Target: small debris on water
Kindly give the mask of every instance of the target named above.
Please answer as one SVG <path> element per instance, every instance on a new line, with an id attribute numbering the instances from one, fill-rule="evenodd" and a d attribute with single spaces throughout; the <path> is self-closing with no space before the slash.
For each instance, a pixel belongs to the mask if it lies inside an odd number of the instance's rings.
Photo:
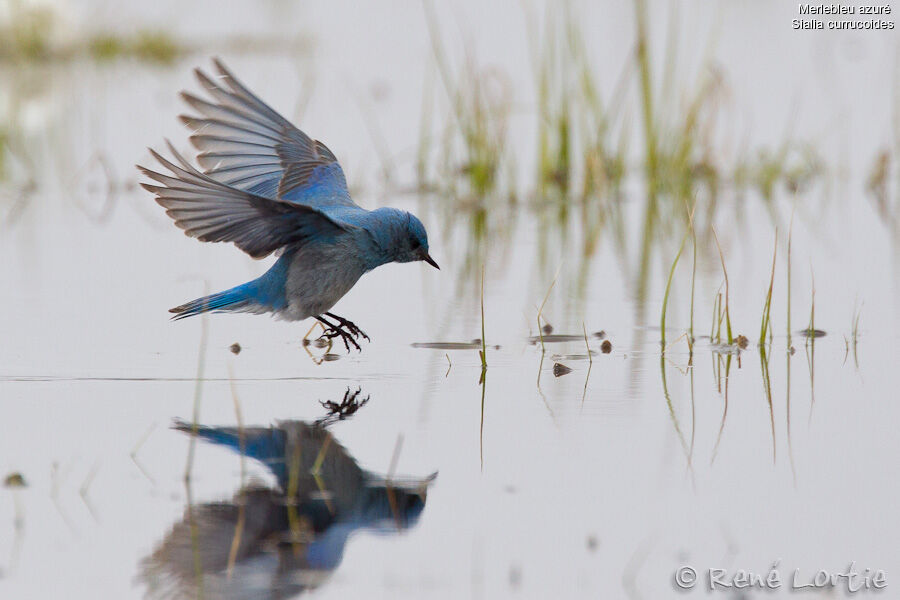
<path id="1" fill-rule="evenodd" d="M 826 331 L 818 329 L 804 329 L 797 332 L 799 336 L 800 335 L 809 338 L 818 338 L 823 337 L 827 335 Z"/>
<path id="2" fill-rule="evenodd" d="M 607 354 L 609 354 L 612 350 L 612 345 L 610 341 L 608 340 L 604 340 L 601 345 L 601 349 L 602 353 Z"/>
<path id="3" fill-rule="evenodd" d="M 606 334 L 605 330 L 600 330 L 598 331 L 593 333 L 593 336 L 598 339 L 602 340 L 606 338 Z"/>
<path id="4" fill-rule="evenodd" d="M 579 341 L 584 343 L 584 334 L 577 335 L 561 334 L 551 334 L 549 335 L 543 335 L 543 343 L 551 343 L 572 342 Z M 541 343 L 541 336 L 532 336 L 528 338 L 528 342 L 533 345 Z"/>
<path id="5" fill-rule="evenodd" d="M 542 331 L 544 335 L 548 335 L 552 333 L 553 331 L 553 327 L 551 324 L 547 323 L 542 327 Z"/>
<path id="6" fill-rule="evenodd" d="M 794 346 L 791 346 L 789 350 L 790 355 L 794 355 L 796 351 Z"/>
<path id="7" fill-rule="evenodd" d="M 599 539 L 594 535 L 592 534 L 587 537 L 586 544 L 588 551 L 592 552 L 596 551 L 599 546 Z"/>
<path id="8" fill-rule="evenodd" d="M 236 342 L 229 347 L 229 348 L 232 353 L 236 355 L 237 355 L 241 352 L 242 348 L 240 344 Z"/>
<path id="9" fill-rule="evenodd" d="M 313 346 L 316 348 L 324 348 L 328 346 L 329 344 L 329 340 L 325 338 L 321 337 L 313 341 Z"/>
<path id="10" fill-rule="evenodd" d="M 10 488 L 24 488 L 28 486 L 22 474 L 18 472 L 14 472 L 6 476 L 4 480 L 3 487 Z"/>
<path id="11" fill-rule="evenodd" d="M 328 353 L 323 356 L 323 360 L 326 361 L 335 361 L 340 359 L 341 355 L 333 353 Z"/>
<path id="12" fill-rule="evenodd" d="M 735 343 L 742 349 L 747 349 L 749 345 L 749 341 L 747 337 L 743 335 L 738 335 L 735 339 Z"/>
<path id="13" fill-rule="evenodd" d="M 553 373 L 555 377 L 560 377 L 569 373 L 572 372 L 572 369 L 561 363 L 556 362 L 553 366 Z"/>
<path id="14" fill-rule="evenodd" d="M 482 350 L 482 343 L 480 339 L 476 339 L 469 342 L 416 342 L 411 344 L 412 348 L 447 350 L 471 350 L 473 349 Z M 499 350 L 499 345 L 494 346 L 488 346 Z"/>

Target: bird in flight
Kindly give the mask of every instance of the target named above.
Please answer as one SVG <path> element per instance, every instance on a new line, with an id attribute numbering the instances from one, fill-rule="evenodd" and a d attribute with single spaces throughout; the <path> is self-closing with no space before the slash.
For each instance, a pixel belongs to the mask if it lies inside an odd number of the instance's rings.
<path id="1" fill-rule="evenodd" d="M 182 91 L 181 97 L 199 115 L 179 117 L 194 133 L 189 138 L 198 151 L 196 168 L 166 141 L 175 163 L 151 149 L 152 156 L 171 174 L 163 174 L 138 165 L 139 170 L 156 183 L 142 183 L 185 234 L 205 242 L 231 242 L 256 260 L 276 253 L 278 260 L 258 279 L 169 309 L 175 320 L 208 312 L 231 312 L 268 313 L 285 320 L 302 320 L 312 317 L 322 323 L 324 339 L 340 338 L 349 352 L 351 344 L 359 351 L 359 338 L 370 339 L 353 322 L 328 311 L 351 289 L 363 274 L 386 263 L 422 261 L 439 268 L 430 256 L 426 229 L 413 214 L 394 208 L 363 209 L 351 199 L 342 169 L 333 153 L 321 142 L 306 135 L 246 88 L 217 58 L 213 61 L 218 75 L 213 79 L 198 68 L 194 71 L 209 100 Z"/>

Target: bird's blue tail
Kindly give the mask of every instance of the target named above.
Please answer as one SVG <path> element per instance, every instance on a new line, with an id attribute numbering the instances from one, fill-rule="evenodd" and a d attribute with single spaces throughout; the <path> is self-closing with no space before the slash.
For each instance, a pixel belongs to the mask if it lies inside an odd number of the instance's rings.
<path id="1" fill-rule="evenodd" d="M 236 452 L 241 452 L 242 446 L 244 454 L 269 466 L 275 463 L 283 463 L 285 454 L 286 442 L 285 432 L 276 428 L 268 428 L 252 427 L 241 430 L 233 427 L 213 427 L 197 425 L 196 430 L 192 424 L 181 420 L 176 420 L 173 424 L 174 429 L 190 434 L 196 432 L 197 436 L 209 442 L 227 447 Z"/>
<path id="2" fill-rule="evenodd" d="M 286 307 L 285 287 L 288 271 L 295 251 L 289 248 L 268 271 L 257 279 L 218 293 L 196 299 L 168 310 L 174 314 L 173 321 L 208 312 L 241 312 L 262 313 L 271 311 L 276 312 Z"/>
<path id="3" fill-rule="evenodd" d="M 255 282 L 250 282 L 225 291 L 196 299 L 176 307 L 169 309 L 169 313 L 174 313 L 173 321 L 208 312 L 239 312 L 251 310 L 256 303 L 252 301 L 252 291 L 249 286 Z"/>

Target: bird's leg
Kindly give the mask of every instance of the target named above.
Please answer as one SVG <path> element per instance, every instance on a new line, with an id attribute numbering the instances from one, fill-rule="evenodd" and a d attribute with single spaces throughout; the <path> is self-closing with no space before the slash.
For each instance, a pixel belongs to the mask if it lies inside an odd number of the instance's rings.
<path id="1" fill-rule="evenodd" d="M 344 343 L 347 351 L 350 352 L 350 343 L 359 351 L 362 349 L 353 337 L 350 332 L 346 331 L 341 325 L 332 323 L 321 316 L 316 316 L 315 319 L 322 323 L 326 327 L 321 337 L 331 340 L 336 337 L 340 337 Z"/>
<path id="2" fill-rule="evenodd" d="M 325 326 L 319 321 L 315 321 L 311 326 L 307 332 L 302 339 L 302 346 L 307 347 L 310 343 L 310 336 L 313 332 L 316 327 L 318 327 L 324 331 L 326 330 Z"/>
<path id="3" fill-rule="evenodd" d="M 365 339 L 370 341 L 369 336 L 355 325 L 353 322 L 330 312 L 323 313 L 337 321 L 338 321 L 342 327 L 346 327 L 353 335 L 357 337 L 361 336 Z"/>

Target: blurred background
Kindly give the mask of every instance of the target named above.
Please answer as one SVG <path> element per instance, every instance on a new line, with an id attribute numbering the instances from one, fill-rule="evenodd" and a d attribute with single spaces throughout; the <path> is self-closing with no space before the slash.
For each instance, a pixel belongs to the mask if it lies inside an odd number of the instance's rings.
<path id="1" fill-rule="evenodd" d="M 672 597 L 678 566 L 766 572 L 779 558 L 782 576 L 842 571 L 849 564 L 897 572 L 896 419 L 900 205 L 900 40 L 895 29 L 796 31 L 798 5 L 781 2 L 582 1 L 244 3 L 2 0 L 0 13 L 0 412 L 0 597 L 287 598 L 306 591 L 325 597 Z M 209 70 L 218 56 L 254 93 L 337 155 L 357 204 L 401 207 L 422 217 L 440 270 L 393 264 L 368 275 L 335 307 L 374 338 L 359 354 L 300 342 L 310 325 L 237 314 L 169 323 L 167 308 L 260 275 L 273 260 L 253 261 L 230 246 L 199 243 L 182 235 L 140 185 L 135 163 L 149 165 L 166 138 L 191 157 L 178 91 L 201 92 L 193 68 Z M 237 431 L 200 440 L 170 427 L 173 418 Z M 280 423 L 285 440 L 248 450 L 250 428 Z M 817 18 L 823 22 L 869 20 L 858 15 Z M 320 458 L 292 462 L 293 450 Z"/>

